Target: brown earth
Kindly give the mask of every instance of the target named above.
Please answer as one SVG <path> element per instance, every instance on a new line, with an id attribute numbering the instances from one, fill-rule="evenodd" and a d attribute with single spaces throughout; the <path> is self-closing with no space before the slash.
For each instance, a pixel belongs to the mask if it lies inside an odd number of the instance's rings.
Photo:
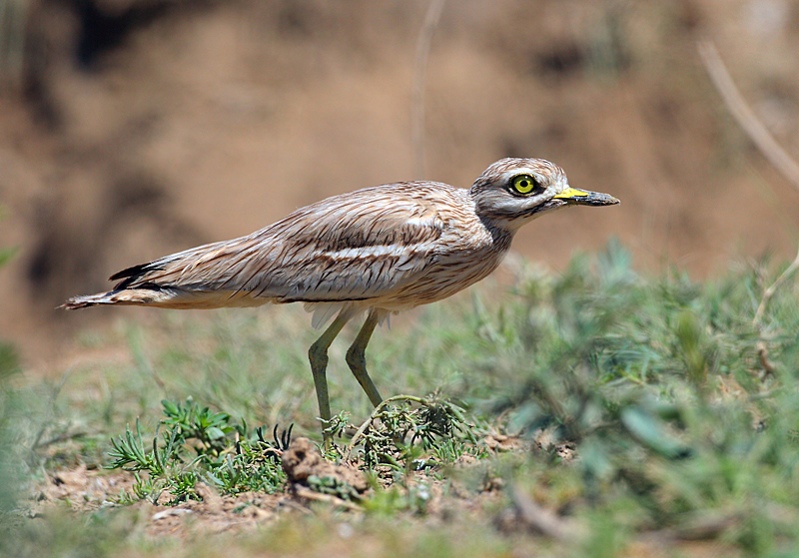
<path id="1" fill-rule="evenodd" d="M 0 53 L 0 202 L 7 211 L 0 228 L 0 246 L 17 246 L 18 254 L 0 273 L 0 337 L 19 345 L 28 366 L 40 366 L 67 352 L 76 330 L 104 322 L 120 312 L 63 313 L 53 310 L 66 296 L 106 288 L 105 278 L 120 268 L 199 243 L 249 233 L 316 199 L 364 186 L 419 177 L 410 124 L 416 44 L 428 1 L 328 3 L 318 0 L 196 2 L 155 0 L 31 0 L 23 25 L 6 16 L 1 32 L 20 31 L 21 40 L 4 41 Z M 789 154 L 799 151 L 799 2 L 784 0 L 683 0 L 672 2 L 569 0 L 447 2 L 433 39 L 426 75 L 426 177 L 467 187 L 489 162 L 504 156 L 542 156 L 565 167 L 573 185 L 610 192 L 624 202 L 617 209 L 564 211 L 523 229 L 514 249 L 557 270 L 575 250 L 596 250 L 614 235 L 633 250 L 638 266 L 655 271 L 669 264 L 703 277 L 771 250 L 784 259 L 796 250 L 799 197 L 757 152 L 727 114 L 698 59 L 695 44 L 698 37 L 712 37 L 748 101 Z"/>
<path id="2" fill-rule="evenodd" d="M 176 535 L 182 537 L 187 537 L 192 526 L 201 528 L 206 532 L 217 533 L 226 531 L 247 529 L 274 519 L 282 502 L 290 502 L 291 498 L 284 494 L 243 493 L 232 496 L 222 496 L 206 485 L 198 484 L 197 493 L 203 500 L 189 500 L 177 506 L 170 506 L 143 500 L 131 505 L 139 514 L 138 526 L 148 536 Z M 45 518 L 59 505 L 77 512 L 85 512 L 117 506 L 116 502 L 125 491 L 130 495 L 133 478 L 132 473 L 124 472 L 109 473 L 97 470 L 88 470 L 83 465 L 73 469 L 57 471 L 48 475 L 45 482 L 38 487 L 33 500 L 24 506 L 28 507 L 27 516 L 32 519 Z"/>
<path id="3" fill-rule="evenodd" d="M 181 541 L 201 539 L 210 545 L 224 546 L 227 539 L 234 555 L 249 555 L 246 534 L 258 532 L 257 527 L 274 526 L 279 521 L 296 525 L 306 516 L 314 516 L 327 524 L 326 536 L 316 539 L 301 539 L 302 556 L 361 556 L 364 549 L 383 545 L 369 529 L 358 529 L 369 513 L 358 502 L 315 491 L 305 482 L 312 476 L 334 478 L 341 484 L 366 489 L 363 474 L 353 464 L 337 464 L 324 460 L 316 447 L 305 438 L 297 438 L 283 454 L 284 467 L 290 477 L 285 490 L 272 494 L 250 492 L 223 496 L 207 484 L 197 483 L 197 498 L 167 506 L 168 494 L 160 495 L 155 501 L 142 500 L 120 507 L 119 498 L 126 493 L 130 496 L 133 478 L 129 472 L 104 471 L 82 465 L 48 473 L 22 506 L 20 521 L 49 521 L 65 511 L 83 513 L 111 508 L 123 509 L 130 524 L 126 531 L 145 540 L 163 540 L 166 536 Z M 531 548 L 554 542 L 573 544 L 586 536 L 587 526 L 553 507 L 554 502 L 536 502 L 544 497 L 529 494 L 518 486 L 506 487 L 501 477 L 484 470 L 484 480 L 478 490 L 467 488 L 456 476 L 445 481 L 438 479 L 434 471 L 407 472 L 401 487 L 394 483 L 392 488 L 403 494 L 422 488 L 426 495 L 423 514 L 416 514 L 413 510 L 397 511 L 398 521 L 414 523 L 419 531 L 454 526 L 491 525 L 506 538 L 512 556 L 528 556 Z M 735 517 L 721 514 L 700 525 L 690 522 L 681 529 L 663 529 L 642 534 L 625 546 L 622 556 L 654 558 L 676 554 L 700 558 L 708 556 L 739 556 L 738 550 L 716 539 L 719 532 L 735 527 Z M 546 432 L 540 432 L 532 447 L 516 437 L 494 434 L 484 440 L 485 448 L 493 454 L 538 452 L 541 459 L 551 454 Z M 463 473 L 480 464 L 476 458 L 464 454 L 454 465 L 454 470 Z M 571 466 L 572 458 L 564 458 L 560 466 Z M 511 494 L 510 503 L 503 497 L 507 491 Z M 358 545 L 348 541 L 357 535 Z M 234 538 L 216 540 L 226 534 Z"/>
<path id="4" fill-rule="evenodd" d="M 202 483 L 196 484 L 196 498 L 169 504 L 170 495 L 164 492 L 156 496 L 154 502 L 150 497 L 125 506 L 138 514 L 137 527 L 147 536 L 173 535 L 184 538 L 196 533 L 240 532 L 294 514 L 310 514 L 318 506 L 350 512 L 357 518 L 364 514 L 360 496 L 371 490 L 362 471 L 355 466 L 345 462 L 338 464 L 325 460 L 316 445 L 306 438 L 296 438 L 282 454 L 282 464 L 288 479 L 284 490 L 273 494 L 247 492 L 234 495 L 220 495 L 214 488 Z M 80 464 L 71 468 L 49 472 L 44 481 L 34 488 L 29 498 L 21 503 L 22 515 L 29 519 L 44 518 L 65 508 L 78 513 L 119 506 L 120 499 L 135 498 L 132 490 L 133 476 L 130 472 L 117 471 L 111 472 Z M 477 494 L 455 483 L 444 495 L 441 481 L 427 471 L 410 473 L 408 487 L 418 482 L 430 487 L 430 493 L 425 510 L 439 521 L 460 509 L 462 513 L 477 516 L 488 502 L 500 500 L 501 478 L 489 479 Z M 493 453 L 530 450 L 516 438 L 500 436 L 499 440 L 490 438 L 486 448 Z M 327 486 L 337 485 L 351 491 L 345 499 L 315 487 L 308 479 L 328 480 Z M 467 468 L 475 464 L 476 458 L 464 456 L 458 466 Z M 517 529 L 512 514 L 504 519 L 507 529 Z M 380 481 L 388 485 L 392 482 L 387 478 Z"/>

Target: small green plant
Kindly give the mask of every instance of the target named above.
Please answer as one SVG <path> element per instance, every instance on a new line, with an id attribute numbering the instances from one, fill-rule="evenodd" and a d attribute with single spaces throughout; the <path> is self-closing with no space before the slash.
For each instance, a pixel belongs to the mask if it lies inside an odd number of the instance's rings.
<path id="1" fill-rule="evenodd" d="M 365 467 L 372 468 L 381 464 L 397 469 L 421 468 L 430 467 L 438 462 L 453 462 L 465 452 L 481 453 L 479 438 L 481 428 L 467 420 L 466 410 L 454 403 L 435 394 L 426 398 L 401 395 L 387 399 L 377 407 L 368 420 L 363 423 L 352 438 L 347 449 L 346 457 L 351 458 L 355 448 L 359 448 Z"/>
<path id="2" fill-rule="evenodd" d="M 384 490 L 376 491 L 372 497 L 364 501 L 364 508 L 368 513 L 379 516 L 392 517 L 401 512 L 406 512 L 416 515 L 426 515 L 427 505 L 431 498 L 429 486 L 425 483 L 419 483 L 408 486 L 402 486 L 394 485 Z"/>
<path id="3" fill-rule="evenodd" d="M 308 487 L 315 492 L 330 495 L 348 501 L 359 501 L 361 498 L 360 494 L 348 483 L 337 477 L 333 476 L 324 476 L 310 475 L 307 480 Z"/>
<path id="4" fill-rule="evenodd" d="M 349 418 L 350 420 L 350 415 L 347 411 L 343 410 L 338 413 L 329 419 L 323 429 L 323 434 L 333 440 L 342 438 L 345 436 L 345 432 L 350 425 Z M 331 458 L 335 458 L 335 454 L 331 454 Z"/>
<path id="5" fill-rule="evenodd" d="M 207 407 L 201 407 L 189 399 L 184 404 L 162 400 L 164 416 L 151 442 L 145 442 L 138 419 L 134 432 L 127 426 L 125 434 L 113 440 L 109 455 L 113 460 L 107 468 L 131 471 L 136 475 L 133 491 L 137 499 L 148 499 L 156 503 L 164 490 L 171 495 L 171 504 L 191 498 L 197 499 L 196 484 L 202 480 L 225 494 L 254 490 L 273 492 L 281 486 L 285 477 L 280 465 L 279 454 L 290 441 L 290 428 L 279 441 L 276 427 L 273 441 L 265 440 L 263 427 L 250 432 L 244 421 L 236 422 L 226 413 L 212 411 Z M 131 498 L 124 496 L 119 502 L 131 502 Z"/>
<path id="6" fill-rule="evenodd" d="M 227 439 L 231 434 L 246 435 L 247 425 L 243 420 L 240 424 L 234 424 L 227 413 L 210 411 L 209 407 L 199 407 L 189 398 L 185 404 L 177 403 L 166 400 L 162 401 L 164 417 L 162 424 L 170 428 L 183 442 L 192 441 L 194 449 L 198 455 L 209 457 L 217 457 L 228 448 Z"/>

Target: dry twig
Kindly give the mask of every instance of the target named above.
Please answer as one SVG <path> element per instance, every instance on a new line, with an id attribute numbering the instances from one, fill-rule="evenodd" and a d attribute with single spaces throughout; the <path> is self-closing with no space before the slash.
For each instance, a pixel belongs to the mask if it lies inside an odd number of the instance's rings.
<path id="1" fill-rule="evenodd" d="M 294 488 L 295 494 L 299 497 L 303 499 L 322 502 L 351 511 L 363 511 L 362 507 L 354 503 L 337 497 L 333 495 L 320 493 L 314 491 L 309 488 L 297 485 L 295 485 Z"/>
<path id="2" fill-rule="evenodd" d="M 718 51 L 712 41 L 706 40 L 700 40 L 697 45 L 699 53 L 707 71 L 714 85 L 724 101 L 729 111 L 750 139 L 780 173 L 787 180 L 799 191 L 799 165 L 785 152 L 750 108 L 737 88 L 719 55 Z"/>
<path id="3" fill-rule="evenodd" d="M 764 290 L 760 303 L 753 319 L 753 324 L 759 328 L 761 321 L 766 310 L 767 306 L 771 299 L 783 283 L 794 273 L 799 269 L 799 250 L 796 256 L 789 266 L 783 271 L 771 285 Z"/>

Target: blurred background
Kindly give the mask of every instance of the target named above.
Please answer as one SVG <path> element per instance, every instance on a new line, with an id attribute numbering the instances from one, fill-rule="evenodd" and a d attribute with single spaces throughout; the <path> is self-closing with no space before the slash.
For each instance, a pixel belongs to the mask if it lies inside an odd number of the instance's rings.
<path id="1" fill-rule="evenodd" d="M 432 30 L 428 57 L 419 56 L 419 39 L 430 4 L 429 0 L 191 0 L 0 0 L 0 248 L 15 248 L 15 255 L 0 271 L 0 337 L 18 346 L 26 363 L 35 365 L 64 352 L 78 329 L 104 325 L 114 312 L 67 313 L 54 310 L 67 296 L 104 290 L 111 272 L 204 242 L 245 235 L 308 203 L 349 190 L 392 181 L 426 178 L 467 187 L 490 162 L 505 156 L 548 157 L 565 168 L 573 186 L 612 193 L 623 205 L 601 210 L 577 209 L 548 216 L 521 230 L 513 246 L 519 254 L 557 270 L 578 250 L 596 250 L 614 236 L 633 251 L 638 269 L 655 273 L 674 266 L 699 279 L 769 254 L 785 260 L 794 254 L 799 236 L 799 194 L 770 165 L 731 118 L 697 54 L 697 39 L 711 39 L 750 106 L 788 153 L 799 157 L 799 2 L 786 0 L 449 0 Z M 414 88 L 424 93 L 424 137 L 414 134 Z"/>

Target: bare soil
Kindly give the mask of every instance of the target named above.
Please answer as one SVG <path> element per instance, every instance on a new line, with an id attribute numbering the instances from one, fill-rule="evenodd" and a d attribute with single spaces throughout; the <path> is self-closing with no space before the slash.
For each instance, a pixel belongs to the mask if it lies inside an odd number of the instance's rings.
<path id="1" fill-rule="evenodd" d="M 252 532 L 259 527 L 274 525 L 278 520 L 296 521 L 304 516 L 315 515 L 329 520 L 330 535 L 318 541 L 304 541 L 302 555 L 355 555 L 374 544 L 368 532 L 359 534 L 357 546 L 347 542 L 367 512 L 357 503 L 312 490 L 306 481 L 313 477 L 329 477 L 356 487 L 365 496 L 370 496 L 362 472 L 348 463 L 337 465 L 323 459 L 316 447 L 306 439 L 298 437 L 284 453 L 284 465 L 290 479 L 282 493 L 269 494 L 248 492 L 235 495 L 221 495 L 210 486 L 201 483 L 195 488 L 198 498 L 171 505 L 163 505 L 168 495 L 155 502 L 144 500 L 126 506 L 133 532 L 147 539 L 162 540 L 166 537 L 183 540 L 225 533 L 235 535 Z M 405 521 L 429 528 L 458 525 L 473 527 L 489 525 L 507 538 L 514 555 L 528 555 L 530 549 L 550 541 L 571 542 L 584 536 L 585 527 L 569 517 L 535 502 L 526 494 L 504 484 L 502 477 L 486 474 L 479 489 L 465 487 L 456 477 L 443 482 L 426 470 L 407 474 L 401 491 L 423 484 L 429 490 L 423 516 L 418 516 L 411 510 L 399 513 Z M 23 506 L 27 511 L 25 521 L 46 521 L 54 511 L 68 509 L 79 514 L 117 506 L 120 495 L 131 490 L 133 477 L 129 472 L 109 472 L 80 465 L 73 468 L 51 472 Z M 652 531 L 625 546 L 624 556 L 655 558 L 675 553 L 698 558 L 720 555 L 739 556 L 738 551 L 715 538 L 716 530 L 726 526 L 708 525 L 709 531 Z M 540 432 L 532 447 L 517 437 L 496 434 L 485 439 L 486 447 L 493 453 L 525 453 L 549 448 L 547 432 Z M 465 456 L 456 463 L 456 469 L 464 471 L 478 464 L 476 459 Z M 562 466 L 569 467 L 573 462 L 573 452 L 564 444 Z M 511 503 L 504 495 L 511 492 Z"/>
<path id="2" fill-rule="evenodd" d="M 316 446 L 306 438 L 297 438 L 283 454 L 283 465 L 289 479 L 284 490 L 274 494 L 248 492 L 235 495 L 221 495 L 213 488 L 200 482 L 196 487 L 197 499 L 189 499 L 174 505 L 165 505 L 170 496 L 164 492 L 156 501 L 142 500 L 126 506 L 138 515 L 141 529 L 148 536 L 157 537 L 163 535 L 186 537 L 194 533 L 237 532 L 274 521 L 284 514 L 311 514 L 316 507 L 328 507 L 360 516 L 364 510 L 357 502 L 360 495 L 367 496 L 370 489 L 363 473 L 358 467 L 345 463 L 337 464 L 324 460 Z M 53 509 L 66 507 L 78 513 L 118 506 L 123 492 L 132 495 L 133 474 L 125 471 L 108 471 L 79 465 L 47 474 L 45 481 L 33 491 L 28 502 L 22 504 L 29 519 L 45 518 Z M 425 508 L 428 516 L 441 520 L 455 509 L 460 509 L 469 514 L 480 514 L 485 505 L 499 499 L 499 480 L 487 482 L 478 493 L 454 486 L 444 495 L 441 482 L 424 470 L 413 474 L 411 483 L 423 482 L 430 487 L 430 496 Z M 353 487 L 355 499 L 345 499 L 314 489 L 309 480 L 316 478 Z M 493 451 L 519 451 L 524 447 L 514 438 L 501 437 L 502 447 L 497 446 Z M 506 529 L 513 529 L 513 516 L 504 518 Z M 469 467 L 476 461 L 465 458 L 460 466 Z"/>

